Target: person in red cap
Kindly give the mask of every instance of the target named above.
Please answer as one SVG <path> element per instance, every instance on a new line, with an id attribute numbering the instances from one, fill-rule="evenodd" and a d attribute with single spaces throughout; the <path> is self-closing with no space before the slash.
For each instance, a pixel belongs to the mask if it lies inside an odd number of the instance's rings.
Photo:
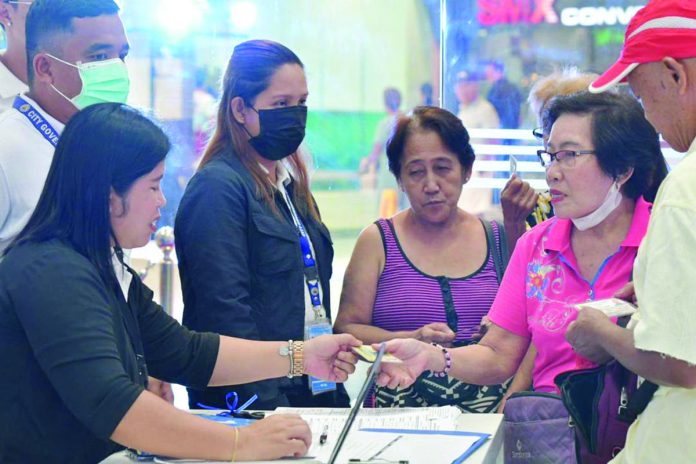
<path id="1" fill-rule="evenodd" d="M 652 0 L 634 16 L 628 27 L 621 56 L 614 65 L 590 85 L 590 92 L 602 92 L 621 82 L 627 82 L 643 105 L 647 119 L 674 149 L 687 154 L 662 183 L 654 204 L 648 231 L 639 250 L 634 269 L 635 295 L 640 309 L 632 321 L 632 330 L 621 329 L 597 310 L 581 311 L 577 320 L 569 327 L 566 337 L 580 355 L 591 359 L 611 356 L 638 375 L 660 385 L 645 410 L 630 427 L 624 450 L 611 462 L 615 464 L 672 462 L 679 463 L 696 462 L 696 341 L 696 311 L 693 304 L 696 299 L 696 157 L 696 16 L 696 0 Z"/>

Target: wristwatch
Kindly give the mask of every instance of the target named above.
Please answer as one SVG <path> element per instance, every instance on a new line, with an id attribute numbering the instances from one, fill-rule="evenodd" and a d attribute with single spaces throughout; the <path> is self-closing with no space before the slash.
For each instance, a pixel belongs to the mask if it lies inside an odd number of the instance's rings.
<path id="1" fill-rule="evenodd" d="M 304 342 L 289 340 L 287 345 L 281 346 L 279 349 L 279 354 L 285 357 L 289 357 L 290 367 L 287 377 L 290 378 L 303 375 L 304 371 Z"/>

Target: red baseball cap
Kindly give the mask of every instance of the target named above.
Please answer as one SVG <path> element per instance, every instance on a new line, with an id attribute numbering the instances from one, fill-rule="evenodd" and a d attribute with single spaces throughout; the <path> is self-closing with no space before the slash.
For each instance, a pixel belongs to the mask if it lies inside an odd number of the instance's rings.
<path id="1" fill-rule="evenodd" d="M 646 6 L 639 10 L 631 20 L 625 34 L 625 40 L 621 55 L 617 62 L 613 65 L 590 85 L 589 90 L 594 93 L 600 93 L 609 89 L 620 82 L 626 82 L 628 75 L 640 64 L 660 61 L 666 57 L 678 59 L 683 59 L 696 57 L 696 0 L 651 0 Z"/>

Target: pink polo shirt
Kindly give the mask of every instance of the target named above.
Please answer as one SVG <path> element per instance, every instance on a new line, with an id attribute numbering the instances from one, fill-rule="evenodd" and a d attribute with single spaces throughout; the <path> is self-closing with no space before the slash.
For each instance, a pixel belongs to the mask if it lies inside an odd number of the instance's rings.
<path id="1" fill-rule="evenodd" d="M 592 281 L 588 281 L 580 274 L 570 242 L 572 223 L 569 219 L 552 218 L 534 227 L 520 238 L 517 243 L 489 315 L 492 322 L 513 333 L 530 339 L 538 351 L 533 370 L 533 383 L 535 391 L 548 392 L 559 392 L 553 380 L 561 372 L 577 369 L 578 358 L 564 336 L 568 325 L 577 318 L 577 311 L 572 305 L 588 301 L 609 298 L 629 281 L 638 248 L 647 230 L 651 205 L 641 198 L 636 203 L 630 229 L 620 248 L 602 263 Z"/>

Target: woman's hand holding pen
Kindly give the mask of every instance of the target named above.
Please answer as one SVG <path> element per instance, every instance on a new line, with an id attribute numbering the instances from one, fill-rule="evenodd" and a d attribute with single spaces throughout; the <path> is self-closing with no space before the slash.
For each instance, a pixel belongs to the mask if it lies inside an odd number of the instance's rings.
<path id="1" fill-rule="evenodd" d="M 239 434 L 235 459 L 239 461 L 256 460 L 273 460 L 285 457 L 300 457 L 306 455 L 311 444 L 311 432 L 307 423 L 299 415 L 277 414 L 255 422 L 251 426 L 239 428 Z"/>
<path id="2" fill-rule="evenodd" d="M 424 343 L 414 339 L 394 339 L 386 342 L 385 353 L 390 353 L 404 362 L 396 363 L 382 362 L 380 366 L 380 372 L 377 377 L 376 381 L 379 386 L 393 388 L 410 386 L 424 370 L 442 371 L 445 366 L 445 360 L 440 349 L 430 344 Z M 374 344 L 373 348 L 378 349 L 380 344 Z"/>
<path id="3" fill-rule="evenodd" d="M 362 345 L 362 342 L 358 340 L 350 334 L 341 334 L 339 335 L 325 335 L 306 341 L 304 345 L 304 355 L 305 373 L 322 379 L 334 382 L 343 382 L 347 379 L 348 375 L 355 371 L 355 365 L 358 360 L 357 356 L 352 352 L 352 347 Z"/>

